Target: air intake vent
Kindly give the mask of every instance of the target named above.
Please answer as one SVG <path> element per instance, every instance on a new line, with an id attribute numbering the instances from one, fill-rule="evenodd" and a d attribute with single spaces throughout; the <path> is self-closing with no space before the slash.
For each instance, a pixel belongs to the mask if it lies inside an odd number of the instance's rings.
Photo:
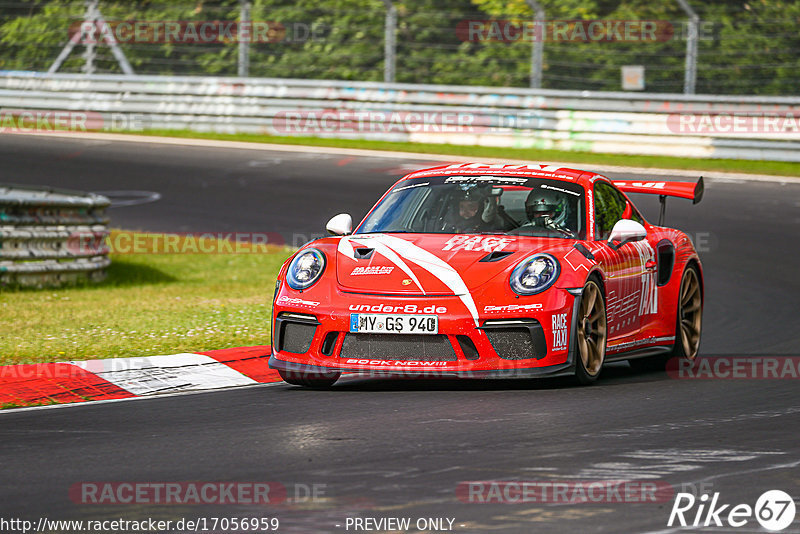
<path id="1" fill-rule="evenodd" d="M 278 315 L 275 324 L 275 338 L 274 343 L 277 350 L 298 354 L 302 354 L 307 352 L 311 345 L 319 323 L 313 315 L 283 312 Z"/>
<path id="2" fill-rule="evenodd" d="M 380 334 L 346 334 L 340 354 L 340 358 L 375 358 L 411 361 L 456 361 L 457 357 L 452 345 L 446 335 L 412 335 Z"/>
<path id="3" fill-rule="evenodd" d="M 325 337 L 322 344 L 320 352 L 324 355 L 331 356 L 333 353 L 339 334 L 338 332 L 328 332 Z"/>
<path id="4" fill-rule="evenodd" d="M 374 250 L 373 248 L 360 248 L 354 248 L 354 255 L 356 259 L 367 259 L 371 258 L 372 254 L 373 254 Z"/>
<path id="5" fill-rule="evenodd" d="M 490 253 L 481 259 L 480 262 L 493 262 L 498 261 L 514 253 L 513 251 L 495 251 Z"/>
<path id="6" fill-rule="evenodd" d="M 663 286 L 667 284 L 671 277 L 674 265 L 675 257 L 675 250 L 673 244 L 667 240 L 661 240 L 657 246 L 658 270 L 658 286 Z"/>
<path id="7" fill-rule="evenodd" d="M 469 360 L 479 360 L 479 354 L 477 349 L 472 341 L 468 336 L 464 335 L 458 335 L 457 339 L 466 359 Z"/>
<path id="8" fill-rule="evenodd" d="M 508 360 L 541 359 L 547 355 L 547 347 L 542 327 L 539 322 L 533 319 L 524 319 L 522 320 L 509 320 L 487 321 L 481 328 L 486 334 L 495 351 L 500 358 Z"/>
<path id="9" fill-rule="evenodd" d="M 280 350 L 292 353 L 301 354 L 305 353 L 309 350 L 316 329 L 316 325 L 300 323 L 285 322 L 281 325 L 282 327 L 281 343 L 278 350 Z"/>

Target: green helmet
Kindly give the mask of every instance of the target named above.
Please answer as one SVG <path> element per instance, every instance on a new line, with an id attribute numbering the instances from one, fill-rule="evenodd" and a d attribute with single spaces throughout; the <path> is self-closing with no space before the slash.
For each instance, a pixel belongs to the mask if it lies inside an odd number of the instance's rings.
<path id="1" fill-rule="evenodd" d="M 562 193 L 555 191 L 542 189 L 532 190 L 528 196 L 525 203 L 526 214 L 531 222 L 542 221 L 542 226 L 564 227 L 566 223 L 568 202 L 566 196 Z"/>

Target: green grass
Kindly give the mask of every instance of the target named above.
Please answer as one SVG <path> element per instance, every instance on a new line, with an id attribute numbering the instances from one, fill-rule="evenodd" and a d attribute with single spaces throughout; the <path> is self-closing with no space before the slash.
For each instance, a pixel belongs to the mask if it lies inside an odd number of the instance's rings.
<path id="1" fill-rule="evenodd" d="M 277 273 L 281 264 L 291 253 L 289 249 L 270 247 L 267 252 L 238 254 L 137 254 L 113 255 L 106 282 L 96 285 L 86 285 L 60 289 L 0 289 L 0 325 L 4 334 L 0 337 L 0 365 L 103 358 L 141 356 L 200 351 L 240 346 L 269 344 L 270 338 L 271 301 Z"/>
<path id="2" fill-rule="evenodd" d="M 8 409 L 33 407 L 50 406 L 55 405 L 60 403 L 54 400 L 49 400 L 47 401 L 35 402 L 29 403 L 25 403 L 9 402 L 0 404 L 0 410 Z"/>
<path id="3" fill-rule="evenodd" d="M 800 163 L 772 161 L 761 161 L 722 159 L 703 159 L 660 156 L 648 156 L 605 154 L 598 154 L 586 152 L 535 149 L 484 147 L 440 144 L 407 143 L 364 140 L 329 139 L 309 137 L 275 136 L 256 134 L 232 134 L 197 132 L 182 130 L 148 130 L 139 134 L 154 136 L 163 136 L 281 144 L 381 150 L 438 154 L 447 154 L 492 160 L 519 159 L 546 162 L 550 161 L 569 162 L 588 166 L 595 165 L 613 165 L 639 167 L 694 170 L 699 172 L 706 171 L 720 171 L 800 177 Z"/>

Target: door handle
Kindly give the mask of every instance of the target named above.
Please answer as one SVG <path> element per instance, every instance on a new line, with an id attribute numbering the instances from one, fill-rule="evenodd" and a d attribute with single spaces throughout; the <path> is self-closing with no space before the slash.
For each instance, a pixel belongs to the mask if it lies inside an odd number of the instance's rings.
<path id="1" fill-rule="evenodd" d="M 648 260 L 645 264 L 645 269 L 649 271 L 656 270 L 657 266 L 657 262 L 653 260 Z"/>

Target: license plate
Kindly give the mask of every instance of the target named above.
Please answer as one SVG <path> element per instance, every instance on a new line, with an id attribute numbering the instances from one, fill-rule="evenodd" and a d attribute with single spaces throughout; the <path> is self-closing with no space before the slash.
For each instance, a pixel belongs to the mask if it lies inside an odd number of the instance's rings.
<path id="1" fill-rule="evenodd" d="M 438 316 L 432 315 L 388 314 L 350 314 L 350 333 L 407 334 L 438 334 Z"/>

